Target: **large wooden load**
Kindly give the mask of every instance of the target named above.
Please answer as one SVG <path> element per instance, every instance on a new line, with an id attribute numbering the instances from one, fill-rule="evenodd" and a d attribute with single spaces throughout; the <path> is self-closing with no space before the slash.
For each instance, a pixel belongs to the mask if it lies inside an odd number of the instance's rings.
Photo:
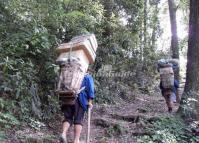
<path id="1" fill-rule="evenodd" d="M 178 68 L 178 60 L 174 59 L 171 59 L 167 60 L 159 60 L 158 63 L 158 69 L 160 74 L 160 78 L 162 85 L 163 88 L 168 89 L 172 89 L 174 86 L 174 69 L 177 68 Z"/>
<path id="2" fill-rule="evenodd" d="M 172 66 L 173 65 L 167 64 L 168 65 L 164 65 L 166 66 L 159 69 L 160 75 L 162 86 L 164 89 L 172 89 L 174 86 L 174 72 Z"/>
<path id="3" fill-rule="evenodd" d="M 70 59 L 68 58 L 70 57 L 74 57 L 78 58 L 81 62 L 81 63 L 84 67 L 86 71 L 89 65 L 90 64 L 94 63 L 95 60 L 97 47 L 98 47 L 96 39 L 94 34 L 87 34 L 89 35 L 84 35 L 75 37 L 68 43 L 61 44 L 57 49 L 59 56 L 57 60 L 58 64 L 61 61 Z"/>
<path id="4" fill-rule="evenodd" d="M 98 47 L 96 39 L 94 34 L 88 34 L 86 35 L 78 36 L 73 38 L 69 43 L 66 43 L 62 44 L 56 49 L 59 56 L 58 57 L 56 61 L 57 64 L 60 65 L 60 71 L 59 80 L 57 88 L 57 92 L 59 96 L 61 101 L 67 104 L 70 104 L 73 99 L 81 92 L 81 85 L 85 74 L 86 74 L 89 64 L 93 64 L 95 60 L 97 47 Z"/>

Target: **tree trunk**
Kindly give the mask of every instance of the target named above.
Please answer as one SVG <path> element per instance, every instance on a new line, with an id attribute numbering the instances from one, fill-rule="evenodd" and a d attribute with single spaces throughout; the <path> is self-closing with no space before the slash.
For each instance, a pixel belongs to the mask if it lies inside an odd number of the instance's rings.
<path id="1" fill-rule="evenodd" d="M 188 98 L 195 98 L 198 102 L 199 100 L 199 93 L 198 95 L 199 87 L 199 44 L 199 0 L 190 0 L 190 10 L 189 29 L 189 39 L 188 44 L 187 65 L 186 82 L 185 86 L 184 95 L 188 95 L 186 96 L 184 96 L 182 100 L 180 111 L 182 111 L 183 104 L 188 105 L 186 104 L 188 103 L 183 101 L 187 101 Z M 191 101 L 191 104 L 192 110 L 188 111 L 191 113 L 191 117 L 193 117 L 199 119 L 199 103 L 197 102 Z"/>
<path id="2" fill-rule="evenodd" d="M 106 24 L 103 35 L 105 36 L 103 37 L 109 38 L 112 34 L 112 28 L 110 24 L 111 20 L 112 13 L 114 1 L 112 0 L 104 0 L 103 2 L 105 13 L 104 11 L 104 16 L 106 19 Z"/>
<path id="3" fill-rule="evenodd" d="M 179 51 L 178 40 L 177 29 L 176 14 L 176 6 L 174 0 L 168 0 L 169 10 L 170 17 L 171 31 L 172 36 L 171 39 L 171 44 L 172 58 L 179 59 Z M 175 73 L 175 78 L 178 79 L 179 79 L 179 70 L 176 70 Z"/>
<path id="4" fill-rule="evenodd" d="M 147 16 L 148 18 L 147 13 L 147 1 L 149 0 L 144 0 L 144 1 L 143 5 L 144 3 L 143 16 L 143 28 L 141 38 L 141 59 L 142 63 L 140 64 L 144 64 L 142 66 L 143 69 L 143 67 L 146 62 L 145 60 L 147 56 L 147 49 L 148 51 L 147 42 Z"/>
<path id="5" fill-rule="evenodd" d="M 190 14 L 189 29 L 188 54 L 187 53 L 188 58 L 187 67 L 187 72 L 186 76 L 187 78 L 185 87 L 185 91 L 187 92 L 191 90 L 195 91 L 199 91 L 199 70 L 199 1 L 197 0 L 190 0 Z"/>
<path id="6" fill-rule="evenodd" d="M 153 16 L 153 18 L 156 20 L 153 20 L 154 24 L 153 25 L 153 29 L 150 42 L 150 47 L 152 48 L 150 48 L 152 52 L 156 52 L 154 51 L 156 46 L 156 43 L 157 39 L 156 41 L 157 36 L 158 24 L 159 24 L 158 15 L 159 12 L 158 7 L 158 3 L 155 4 L 155 9 L 153 13 L 154 13 Z"/>
<path id="7" fill-rule="evenodd" d="M 147 47 L 147 1 L 149 0 L 144 0 L 144 48 L 146 51 Z"/>

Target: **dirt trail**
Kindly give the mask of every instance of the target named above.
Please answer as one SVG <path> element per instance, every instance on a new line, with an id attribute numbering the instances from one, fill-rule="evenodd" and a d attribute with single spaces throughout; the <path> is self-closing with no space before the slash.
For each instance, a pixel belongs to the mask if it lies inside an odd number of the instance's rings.
<path id="1" fill-rule="evenodd" d="M 145 95 L 140 95 L 132 102 L 127 102 L 120 105 L 95 105 L 92 111 L 91 124 L 91 143 L 136 143 L 137 138 L 146 134 L 145 130 L 146 126 L 146 121 L 150 122 L 156 119 L 161 116 L 173 116 L 173 115 L 177 109 L 178 105 L 175 105 L 173 114 L 168 114 L 165 102 L 162 96 L 158 95 L 151 96 Z M 18 129 L 13 129 L 5 143 L 22 143 L 20 142 L 27 143 L 58 143 L 58 137 L 61 130 L 61 122 L 62 118 L 60 114 L 56 120 L 51 122 L 48 126 L 38 129 L 40 130 L 35 130 L 31 128 L 26 126 L 22 126 Z M 82 143 L 85 143 L 86 135 L 87 119 L 85 119 L 85 125 L 83 128 L 83 132 L 81 138 Z M 73 127 L 69 130 L 68 139 L 70 143 L 73 136 Z"/>

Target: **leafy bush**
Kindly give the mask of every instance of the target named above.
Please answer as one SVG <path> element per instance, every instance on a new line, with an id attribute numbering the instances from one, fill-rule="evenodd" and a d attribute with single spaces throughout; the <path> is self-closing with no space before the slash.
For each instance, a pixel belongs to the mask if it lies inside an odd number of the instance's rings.
<path id="1" fill-rule="evenodd" d="M 184 93 L 183 98 L 182 96 L 182 101 L 180 110 L 181 114 L 183 117 L 188 119 L 189 118 L 196 118 L 193 116 L 197 116 L 199 114 L 198 111 L 198 107 L 197 109 L 199 102 L 197 97 L 199 96 L 199 93 L 198 93 L 191 91 L 187 93 Z"/>
<path id="2" fill-rule="evenodd" d="M 197 143 L 198 141 L 196 137 L 194 137 L 190 130 L 190 128 L 185 124 L 183 120 L 178 117 L 166 117 L 161 118 L 157 121 L 153 122 L 153 126 L 152 128 L 148 128 L 147 131 L 148 131 L 150 135 L 142 137 L 138 140 L 138 143 Z"/>
<path id="3" fill-rule="evenodd" d="M 12 114 L 16 112 L 15 108 L 16 109 L 15 101 L 10 100 L 6 100 L 2 98 L 0 98 L 0 127 L 3 128 L 9 128 L 16 125 L 19 125 L 20 123 L 17 118 Z"/>
<path id="4" fill-rule="evenodd" d="M 7 112 L 6 113 L 2 112 L 0 112 L 0 129 L 1 127 L 0 136 L 0 142 L 4 140 L 2 139 L 4 139 L 6 135 L 5 131 L 6 129 L 10 129 L 12 127 L 20 124 L 20 123 L 16 117 L 11 113 Z"/>
<path id="5" fill-rule="evenodd" d="M 111 126 L 106 129 L 106 134 L 111 137 L 114 136 L 120 136 L 126 133 L 127 133 L 127 131 L 124 127 L 119 124 L 114 124 L 116 125 Z"/>
<path id="6" fill-rule="evenodd" d="M 11 114 L 13 113 L 1 113 L 0 116 L 0 126 L 3 127 L 10 128 L 12 124 L 13 125 L 19 125 L 19 121 Z"/>
<path id="7" fill-rule="evenodd" d="M 3 141 L 5 137 L 5 132 L 4 131 L 0 131 L 0 141 Z"/>

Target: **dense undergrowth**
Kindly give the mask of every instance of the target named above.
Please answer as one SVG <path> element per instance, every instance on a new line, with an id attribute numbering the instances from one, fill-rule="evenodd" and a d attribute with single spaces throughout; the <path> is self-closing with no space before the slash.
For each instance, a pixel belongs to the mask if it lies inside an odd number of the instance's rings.
<path id="1" fill-rule="evenodd" d="M 148 51 L 156 49 L 155 41 L 149 44 L 151 49 L 145 49 L 145 51 L 139 51 L 142 46 L 142 38 L 140 38 L 139 23 L 142 23 L 143 9 L 143 1 L 133 3 L 129 6 L 129 2 L 119 1 L 108 3 L 101 1 L 80 0 L 76 1 L 71 0 L 57 1 L 52 0 L 47 2 L 37 1 L 32 1 L 14 0 L 8 1 L 4 0 L 0 2 L 1 13 L 0 14 L 0 91 L 0 97 L 2 101 L 13 100 L 15 108 L 19 111 L 14 115 L 21 120 L 31 117 L 41 120 L 52 119 L 53 113 L 59 111 L 57 98 L 54 92 L 56 85 L 56 77 L 57 77 L 55 61 L 57 56 L 55 50 L 58 44 L 69 41 L 73 37 L 77 35 L 89 33 L 95 33 L 98 41 L 99 49 L 98 47 L 96 62 L 92 67 L 96 74 L 105 66 L 112 66 L 110 71 L 117 72 L 133 72 L 132 76 L 122 77 L 104 77 L 104 75 L 95 77 L 96 89 L 96 102 L 101 103 L 116 103 L 120 100 L 115 100 L 114 98 L 130 100 L 128 98 L 129 93 L 137 87 L 148 86 L 140 75 L 140 71 L 145 71 L 146 75 L 153 75 L 154 69 L 154 61 L 158 58 L 158 54 Z M 156 6 L 153 4 L 150 11 L 150 17 L 153 17 L 151 23 L 157 26 L 154 30 L 152 26 L 147 27 L 154 31 L 153 35 L 148 33 L 148 38 L 152 39 L 159 36 L 158 22 L 156 13 Z M 124 10 L 138 19 L 128 19 L 129 26 L 121 24 L 119 11 Z M 108 13 L 108 5 L 112 6 L 112 14 Z M 145 59 L 149 58 L 152 60 L 141 60 L 141 56 L 145 53 Z M 130 11 L 134 10 L 133 15 Z M 5 112 L 2 108 L 1 110 Z"/>
<path id="2" fill-rule="evenodd" d="M 17 114 L 17 110 L 19 109 L 16 109 L 16 102 L 12 100 L 8 100 L 4 98 L 5 99 L 1 98 L 0 99 L 0 129 L 1 127 L 0 136 L 0 141 L 1 141 L 5 138 L 6 134 L 6 130 L 8 130 L 15 126 L 21 125 L 20 124 L 20 122 L 16 116 Z"/>
<path id="3" fill-rule="evenodd" d="M 137 141 L 140 143 L 195 143 L 199 142 L 199 136 L 195 136 L 192 132 L 191 127 L 183 121 L 180 117 L 175 116 L 173 117 L 164 117 L 160 118 L 156 121 L 152 122 L 152 126 L 151 124 L 150 128 L 146 129 L 149 135 L 146 135 L 142 137 Z"/>

